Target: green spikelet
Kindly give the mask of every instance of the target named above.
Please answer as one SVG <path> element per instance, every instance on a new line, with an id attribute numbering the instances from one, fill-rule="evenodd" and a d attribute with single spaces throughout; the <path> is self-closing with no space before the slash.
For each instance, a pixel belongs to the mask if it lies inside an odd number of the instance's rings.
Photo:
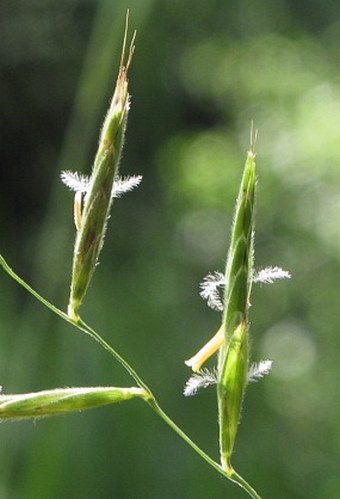
<path id="1" fill-rule="evenodd" d="M 252 281 L 253 267 L 253 219 L 255 195 L 255 154 L 253 148 L 253 136 L 252 141 L 252 146 L 248 154 L 237 200 L 229 250 L 225 274 L 225 284 L 224 309 L 221 326 L 215 335 L 192 357 L 185 362 L 195 373 L 199 372 L 203 363 L 222 346 L 222 360 L 225 355 L 225 351 L 232 335 L 241 322 L 246 322 Z"/>
<path id="2" fill-rule="evenodd" d="M 254 222 L 255 180 L 255 155 L 252 149 L 248 154 L 237 201 L 225 276 L 226 281 L 222 327 L 224 335 L 224 341 L 219 354 L 218 396 L 220 441 L 220 451 L 222 467 L 228 472 L 233 473 L 230 460 L 234 445 L 241 413 L 242 403 L 248 376 L 248 342 L 247 321 L 253 271 L 253 244 Z"/>
<path id="3" fill-rule="evenodd" d="M 246 321 L 248 312 L 253 270 L 253 253 L 254 213 L 255 191 L 256 180 L 255 175 L 255 154 L 251 149 L 248 153 L 236 205 L 231 237 L 231 241 L 228 255 L 225 276 L 224 311 L 222 321 L 224 327 L 225 339 L 227 344 L 234 330 L 242 321 Z"/>
<path id="4" fill-rule="evenodd" d="M 222 467 L 229 472 L 232 470 L 230 458 L 233 450 L 241 412 L 243 398 L 247 382 L 248 368 L 248 337 L 246 324 L 243 321 L 236 329 L 231 337 L 221 370 L 221 374 L 218 385 L 218 400 L 219 416 L 220 438 L 220 454 Z"/>
<path id="5" fill-rule="evenodd" d="M 114 180 L 117 174 L 122 150 L 129 107 L 128 81 L 127 76 L 134 50 L 134 35 L 131 42 L 128 58 L 125 63 L 125 56 L 127 33 L 127 22 L 125 33 L 120 66 L 116 85 L 112 101 L 104 122 L 100 138 L 98 150 L 95 159 L 89 186 L 84 202 L 84 208 L 81 217 L 75 243 L 71 286 L 68 310 L 68 315 L 75 320 L 79 319 L 78 310 L 86 293 L 96 265 L 103 244 L 107 220 L 112 202 L 112 191 Z"/>
<path id="6" fill-rule="evenodd" d="M 134 398 L 140 398 L 147 400 L 149 395 L 144 389 L 135 387 L 128 388 L 108 387 L 96 387 L 82 388 L 71 388 L 48 390 L 24 394 L 6 395 L 0 395 L 0 420 L 10 420 L 26 418 L 37 418 L 81 411 L 106 405 L 117 403 Z"/>

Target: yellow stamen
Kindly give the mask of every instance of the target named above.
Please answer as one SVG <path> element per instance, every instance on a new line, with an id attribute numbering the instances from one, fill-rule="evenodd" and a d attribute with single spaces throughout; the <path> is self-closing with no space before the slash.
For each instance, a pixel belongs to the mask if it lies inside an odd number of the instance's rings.
<path id="1" fill-rule="evenodd" d="M 186 365 L 192 368 L 193 372 L 199 372 L 204 362 L 214 354 L 222 345 L 224 341 L 224 325 L 222 324 L 220 328 L 216 334 L 191 358 L 185 362 Z"/>
<path id="2" fill-rule="evenodd" d="M 82 192 L 78 190 L 75 194 L 74 203 L 74 222 L 77 230 L 79 231 L 81 227 L 82 215 Z"/>

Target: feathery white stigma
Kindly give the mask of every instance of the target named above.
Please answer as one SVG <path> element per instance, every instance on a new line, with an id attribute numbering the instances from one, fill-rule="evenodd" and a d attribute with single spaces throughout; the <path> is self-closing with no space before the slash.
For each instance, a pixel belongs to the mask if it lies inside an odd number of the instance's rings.
<path id="1" fill-rule="evenodd" d="M 215 271 L 214 274 L 208 274 L 200 285 L 201 290 L 200 295 L 203 299 L 207 300 L 207 303 L 209 307 L 215 310 L 222 311 L 223 307 L 222 301 L 220 296 L 218 288 L 224 286 L 225 279 L 223 274 L 219 272 Z"/>
<path id="2" fill-rule="evenodd" d="M 258 363 L 252 363 L 250 367 L 248 373 L 248 382 L 255 382 L 260 379 L 266 375 L 271 371 L 272 365 L 272 361 L 270 360 L 263 360 Z"/>
<path id="3" fill-rule="evenodd" d="M 85 192 L 88 190 L 90 179 L 88 176 L 81 174 L 77 172 L 66 171 L 62 171 L 60 175 L 62 181 L 71 191 L 80 192 Z"/>
<path id="4" fill-rule="evenodd" d="M 112 197 L 117 198 L 121 197 L 123 194 L 132 190 L 140 184 L 142 180 L 142 176 L 138 174 L 138 176 L 116 177 L 114 181 L 112 192 Z"/>
<path id="5" fill-rule="evenodd" d="M 63 183 L 72 191 L 78 192 L 85 193 L 89 190 L 91 178 L 85 175 L 81 174 L 77 172 L 66 171 L 62 171 L 60 176 Z M 128 176 L 124 178 L 119 176 L 115 178 L 112 189 L 112 197 L 117 198 L 121 197 L 125 193 L 131 191 L 141 183 L 142 178 L 141 174 L 136 176 Z"/>
<path id="6" fill-rule="evenodd" d="M 199 373 L 192 375 L 186 383 L 183 394 L 187 397 L 195 395 L 201 389 L 217 383 L 217 373 L 216 368 L 210 370 L 208 369 L 202 369 Z"/>
<path id="7" fill-rule="evenodd" d="M 276 266 L 274 267 L 267 267 L 255 273 L 253 277 L 253 281 L 254 283 L 259 282 L 269 284 L 273 283 L 276 280 L 287 279 L 291 278 L 291 274 L 289 272 L 282 269 Z"/>

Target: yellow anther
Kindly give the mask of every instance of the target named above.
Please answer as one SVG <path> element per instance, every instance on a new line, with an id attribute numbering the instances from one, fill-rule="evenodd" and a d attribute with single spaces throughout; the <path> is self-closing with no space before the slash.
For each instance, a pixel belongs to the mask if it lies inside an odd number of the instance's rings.
<path id="1" fill-rule="evenodd" d="M 224 341 L 224 325 L 222 324 L 220 328 L 216 334 L 191 358 L 185 362 L 186 365 L 192 368 L 193 372 L 199 372 L 204 362 L 214 354 L 215 354 L 217 350 L 221 347 Z"/>
<path id="2" fill-rule="evenodd" d="M 74 201 L 74 222 L 77 230 L 79 231 L 81 227 L 82 215 L 82 192 L 78 190 L 75 194 Z"/>

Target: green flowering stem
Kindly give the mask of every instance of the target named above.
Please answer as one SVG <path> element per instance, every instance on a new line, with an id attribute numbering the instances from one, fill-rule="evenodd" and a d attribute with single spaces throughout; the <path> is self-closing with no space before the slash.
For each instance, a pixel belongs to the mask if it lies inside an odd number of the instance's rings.
<path id="1" fill-rule="evenodd" d="M 219 473 L 226 478 L 238 485 L 250 495 L 254 499 L 261 499 L 261 496 L 252 488 L 248 482 L 244 479 L 232 468 L 227 471 L 223 469 L 221 465 L 216 462 L 209 456 L 194 442 L 187 435 L 161 408 L 154 397 L 146 401 L 157 415 L 183 440 L 204 460 Z"/>
<path id="2" fill-rule="evenodd" d="M 142 399 L 146 401 L 153 411 L 182 439 L 204 460 L 218 472 L 222 475 L 238 485 L 250 495 L 254 499 L 262 499 L 257 493 L 245 480 L 232 469 L 224 470 L 220 465 L 211 458 L 171 419 L 159 405 L 151 390 L 129 363 L 94 330 L 79 319 L 76 321 L 72 319 L 65 313 L 52 304 L 38 293 L 14 272 L 0 253 L 0 264 L 6 273 L 40 302 L 54 313 L 81 331 L 87 334 L 119 362 L 122 366 L 133 378 L 140 388 L 144 390 Z"/>
<path id="3" fill-rule="evenodd" d="M 141 388 L 133 387 L 129 388 L 113 387 L 77 387 L 75 388 L 62 388 L 22 394 L 0 395 L 0 420 L 8 420 L 28 418 L 37 418 L 81 411 L 90 409 L 106 405 L 117 403 L 134 398 L 141 398 L 146 400 L 149 396 L 148 392 Z"/>
<path id="4" fill-rule="evenodd" d="M 252 497 L 255 499 L 261 499 L 261 496 L 251 487 L 247 481 L 232 468 L 228 472 L 227 476 L 231 481 L 238 485 L 244 490 Z"/>
<path id="5" fill-rule="evenodd" d="M 148 391 L 150 391 L 148 388 L 135 371 L 123 357 L 112 347 L 95 331 L 79 319 L 76 321 L 72 319 L 64 312 L 52 304 L 38 293 L 14 272 L 0 253 L 0 264 L 10 277 L 11 277 L 31 294 L 39 301 L 53 312 L 64 320 L 90 336 L 94 340 L 120 363 L 124 369 L 128 372 L 138 385 Z"/>

